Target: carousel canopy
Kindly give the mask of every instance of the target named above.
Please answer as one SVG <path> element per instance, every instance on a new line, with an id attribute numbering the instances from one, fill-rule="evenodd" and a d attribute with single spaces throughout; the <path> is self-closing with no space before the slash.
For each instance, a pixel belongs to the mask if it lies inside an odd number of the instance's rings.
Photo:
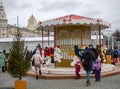
<path id="1" fill-rule="evenodd" d="M 70 15 L 65 16 L 61 17 L 60 17 L 53 19 L 41 22 L 40 20 L 37 26 L 37 28 L 41 26 L 44 26 L 42 27 L 47 26 L 52 26 L 53 24 L 53 26 L 68 25 L 89 25 L 87 26 L 96 25 L 100 25 L 101 27 L 101 29 L 105 29 L 110 27 L 112 25 L 110 23 L 106 22 L 101 19 L 96 19 L 82 16 L 72 14 Z"/>

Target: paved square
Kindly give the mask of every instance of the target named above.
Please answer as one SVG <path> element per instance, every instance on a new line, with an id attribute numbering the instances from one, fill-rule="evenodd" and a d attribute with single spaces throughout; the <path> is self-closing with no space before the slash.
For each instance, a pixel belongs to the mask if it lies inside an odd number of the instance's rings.
<path id="1" fill-rule="evenodd" d="M 109 76 L 111 77 L 106 77 L 101 79 L 101 82 L 95 82 L 95 79 L 93 78 L 91 79 L 92 85 L 87 87 L 85 85 L 85 79 L 78 79 L 80 80 L 72 79 L 55 79 L 51 80 L 45 79 L 40 79 L 36 80 L 36 79 L 31 77 L 27 77 L 27 76 L 22 79 L 28 80 L 27 81 L 27 89 L 120 89 L 120 75 L 118 74 L 119 75 Z M 10 76 L 7 72 L 3 73 L 2 73 L 0 69 L 0 89 L 14 89 L 14 80 L 18 80 L 16 78 L 12 78 L 11 75 Z"/>

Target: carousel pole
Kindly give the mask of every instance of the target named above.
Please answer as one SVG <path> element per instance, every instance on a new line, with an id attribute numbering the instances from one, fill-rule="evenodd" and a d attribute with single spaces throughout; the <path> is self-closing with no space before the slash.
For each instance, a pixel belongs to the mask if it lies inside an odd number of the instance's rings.
<path id="1" fill-rule="evenodd" d="M 49 28 L 48 30 L 48 47 L 49 45 Z"/>
<path id="2" fill-rule="evenodd" d="M 42 48 L 44 48 L 44 44 L 43 37 L 44 36 L 43 31 L 43 26 L 42 28 Z"/>
<path id="3" fill-rule="evenodd" d="M 99 24 L 99 44 L 101 47 L 101 26 Z"/>
<path id="4" fill-rule="evenodd" d="M 81 34 L 82 44 L 83 46 L 83 33 L 81 28 Z"/>
<path id="5" fill-rule="evenodd" d="M 56 46 L 56 26 L 54 26 L 54 46 Z"/>
<path id="6" fill-rule="evenodd" d="M 99 43 L 101 49 L 101 24 L 100 26 L 101 19 L 97 19 L 98 26 L 99 34 Z"/>
<path id="7" fill-rule="evenodd" d="M 80 31 L 81 43 L 81 47 L 83 45 L 83 41 L 82 30 L 80 26 Z"/>
<path id="8" fill-rule="evenodd" d="M 56 26 L 54 26 L 54 48 L 56 45 Z M 57 63 L 58 62 L 54 61 L 55 70 L 57 67 Z M 55 60 L 55 59 L 54 58 L 54 60 Z"/>

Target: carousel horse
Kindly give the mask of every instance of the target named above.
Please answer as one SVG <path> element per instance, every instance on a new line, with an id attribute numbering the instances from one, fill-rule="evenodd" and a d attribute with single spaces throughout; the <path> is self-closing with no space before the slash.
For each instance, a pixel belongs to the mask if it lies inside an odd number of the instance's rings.
<path id="1" fill-rule="evenodd" d="M 46 62 L 46 64 L 48 67 L 51 63 L 51 57 L 50 56 L 46 56 L 45 58 Z"/>
<path id="2" fill-rule="evenodd" d="M 61 55 L 61 49 L 59 47 L 55 47 L 54 50 L 54 61 L 57 62 L 61 62 L 61 60 L 63 57 Z"/>
<path id="3" fill-rule="evenodd" d="M 101 59 L 102 64 L 103 63 L 106 62 L 105 53 L 106 55 L 106 50 L 105 50 L 103 45 L 96 45 L 96 49 L 98 53 L 98 55 Z"/>
<path id="4" fill-rule="evenodd" d="M 103 45 L 101 45 L 101 53 L 100 58 L 101 56 L 101 62 L 104 63 L 106 62 L 106 58 L 105 57 L 106 51 Z"/>
<path id="5" fill-rule="evenodd" d="M 61 51 L 59 47 L 55 47 L 54 50 L 54 61 L 57 62 L 61 62 L 61 60 L 63 57 L 61 55 Z"/>
<path id="6" fill-rule="evenodd" d="M 61 51 L 60 47 L 55 47 L 54 50 L 54 58 L 55 68 L 57 68 L 57 63 L 59 62 L 60 63 L 62 61 L 60 60 L 64 58 L 61 56 Z"/>
<path id="7" fill-rule="evenodd" d="M 42 57 L 43 61 L 42 59 L 43 63 L 43 68 L 45 63 L 46 65 L 46 59 L 44 54 L 45 52 L 43 47 L 41 51 L 42 55 Z"/>

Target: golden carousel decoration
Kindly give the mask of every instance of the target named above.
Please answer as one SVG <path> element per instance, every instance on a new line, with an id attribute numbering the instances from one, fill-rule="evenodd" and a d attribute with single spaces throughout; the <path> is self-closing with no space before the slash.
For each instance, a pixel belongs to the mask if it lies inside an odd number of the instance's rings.
<path id="1" fill-rule="evenodd" d="M 108 23 L 100 19 L 96 19 L 82 16 L 71 14 L 73 15 L 69 15 L 61 17 L 60 17 L 46 21 L 40 22 L 38 23 L 37 28 L 39 30 L 41 30 L 42 34 L 42 46 L 44 49 L 44 38 L 43 40 L 44 35 L 44 31 L 47 32 L 48 40 L 48 46 L 50 46 L 49 42 L 50 32 L 54 32 L 54 46 L 59 45 L 62 52 L 62 54 L 60 55 L 62 55 L 64 59 L 64 64 L 63 62 L 59 63 L 62 64 L 58 66 L 60 66 L 64 65 L 65 62 L 65 65 L 70 63 L 73 57 L 71 56 L 72 54 L 69 53 L 71 50 L 71 53 L 75 45 L 78 45 L 79 48 L 81 48 L 85 46 L 85 45 L 88 46 L 89 44 L 93 44 L 91 42 L 91 31 L 98 31 L 99 35 L 99 44 L 102 44 L 101 37 L 101 30 L 106 29 L 110 27 L 110 23 Z"/>

